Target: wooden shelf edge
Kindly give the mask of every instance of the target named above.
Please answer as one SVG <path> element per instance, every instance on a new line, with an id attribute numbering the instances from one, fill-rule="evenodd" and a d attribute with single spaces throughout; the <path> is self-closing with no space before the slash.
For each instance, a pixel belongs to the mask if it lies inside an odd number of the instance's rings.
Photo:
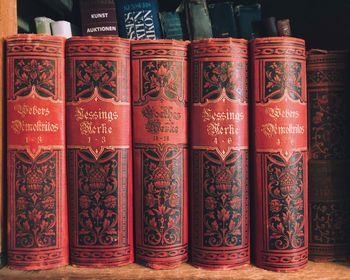
<path id="1" fill-rule="evenodd" d="M 165 279 L 167 280 L 174 279 L 257 279 L 281 280 L 296 279 L 300 279 L 304 280 L 321 278 L 322 279 L 350 279 L 350 263 L 319 263 L 309 262 L 306 268 L 300 271 L 291 273 L 279 273 L 263 270 L 251 265 L 236 270 L 218 271 L 214 271 L 195 268 L 188 264 L 184 264 L 175 269 L 169 270 L 155 270 L 144 267 L 137 264 L 131 264 L 126 266 L 115 268 L 77 268 L 72 266 L 68 266 L 61 268 L 43 271 L 25 271 L 11 270 L 6 267 L 0 270 L 0 279 L 13 280 L 23 279 L 34 280 L 48 279 L 52 280 L 57 279 L 71 280 L 84 279 L 84 280 L 95 279 L 103 280 L 108 279 Z"/>
<path id="2" fill-rule="evenodd" d="M 4 75 L 5 69 L 4 38 L 10 35 L 13 35 L 17 33 L 17 0 L 0 0 L 0 113 L 0 133 L 4 136 L 4 103 L 6 91 L 5 90 L 5 79 Z M 4 142 L 2 138 L 0 140 L 0 254 L 2 253 L 4 245 L 4 228 L 2 228 L 4 218 L 3 213 L 4 208 L 3 201 L 4 179 L 3 172 L 5 164 L 4 161 Z"/>

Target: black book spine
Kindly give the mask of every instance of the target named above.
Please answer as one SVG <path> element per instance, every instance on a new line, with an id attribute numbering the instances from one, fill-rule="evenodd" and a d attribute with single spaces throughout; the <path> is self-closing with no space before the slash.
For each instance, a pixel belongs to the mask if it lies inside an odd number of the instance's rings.
<path id="1" fill-rule="evenodd" d="M 218 38 L 237 37 L 238 33 L 237 30 L 237 26 L 235 20 L 234 6 L 233 2 L 225 2 L 223 3 L 213 3 L 208 5 L 209 13 L 211 21 L 213 33 L 214 38 Z"/>
<path id="2" fill-rule="evenodd" d="M 278 33 L 276 23 L 276 18 L 274 17 L 269 17 L 264 20 L 265 36 L 268 37 L 274 37 L 278 36 Z"/>
<path id="3" fill-rule="evenodd" d="M 114 0 L 80 0 L 80 5 L 82 25 L 82 31 L 83 35 L 89 35 L 93 36 L 98 35 L 118 35 L 118 29 L 116 12 L 116 8 Z"/>
<path id="4" fill-rule="evenodd" d="M 189 0 L 185 2 L 186 6 L 186 16 L 188 28 L 190 35 L 190 39 L 192 40 L 208 38 L 212 38 L 213 36 L 211 21 L 210 20 L 208 8 L 205 0 Z"/>

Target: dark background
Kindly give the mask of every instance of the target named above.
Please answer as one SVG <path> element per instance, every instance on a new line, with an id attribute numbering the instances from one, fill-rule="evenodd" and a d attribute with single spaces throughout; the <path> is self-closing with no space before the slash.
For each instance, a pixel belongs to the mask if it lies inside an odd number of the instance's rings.
<path id="1" fill-rule="evenodd" d="M 260 0 L 256 1 L 246 0 L 236 0 L 234 4 L 249 4 L 260 3 L 262 6 L 263 17 L 270 16 L 275 16 L 279 19 L 284 18 L 290 18 L 294 37 L 305 38 L 308 48 L 339 49 L 349 48 L 350 44 L 350 0 Z M 66 7 L 61 0 L 18 0 L 18 16 L 28 22 L 32 31 L 34 27 L 33 18 L 37 16 L 45 16 L 50 17 L 55 20 L 64 19 L 79 25 L 80 21 L 79 0 L 74 0 L 72 7 Z M 180 4 L 181 0 L 159 0 L 160 10 L 174 10 Z M 224 2 L 221 0 L 210 0 L 207 2 Z"/>

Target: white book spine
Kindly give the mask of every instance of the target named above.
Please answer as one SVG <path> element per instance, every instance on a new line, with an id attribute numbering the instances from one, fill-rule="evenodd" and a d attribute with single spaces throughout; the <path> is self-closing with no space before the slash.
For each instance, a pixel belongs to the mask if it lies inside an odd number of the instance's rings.
<path id="1" fill-rule="evenodd" d="M 72 37 L 72 32 L 71 23 L 66 21 L 56 21 L 51 23 L 51 27 L 52 35 L 59 35 L 68 38 Z"/>

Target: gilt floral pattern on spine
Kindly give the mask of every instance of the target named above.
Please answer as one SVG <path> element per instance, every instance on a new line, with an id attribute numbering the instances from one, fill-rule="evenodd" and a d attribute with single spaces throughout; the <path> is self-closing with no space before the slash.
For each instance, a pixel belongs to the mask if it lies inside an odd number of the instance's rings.
<path id="1" fill-rule="evenodd" d="M 136 260 L 143 264 L 156 269 L 175 267 L 187 260 L 188 253 L 187 190 L 188 143 L 187 134 L 187 42 L 162 40 L 154 41 L 132 42 L 133 97 L 134 127 L 134 174 L 135 178 Z"/>
<path id="2" fill-rule="evenodd" d="M 48 269 L 68 265 L 68 241 L 66 237 L 68 233 L 66 195 L 66 181 L 64 95 L 64 39 L 38 35 L 17 35 L 7 39 L 7 120 L 8 194 L 8 262 L 10 267 L 25 270 L 31 270 Z"/>
<path id="3" fill-rule="evenodd" d="M 350 215 L 348 203 L 350 195 L 347 185 L 349 179 L 350 157 L 350 150 L 348 146 L 350 139 L 350 132 L 349 127 L 350 117 L 347 111 L 350 103 L 349 84 L 347 80 L 349 56 L 349 51 L 337 51 L 311 50 L 308 54 L 307 66 L 308 80 L 309 114 L 309 149 L 310 153 L 309 172 L 310 179 L 309 184 L 309 197 L 310 259 L 321 262 L 330 261 L 345 261 L 349 255 L 350 241 L 349 233 Z"/>
<path id="4" fill-rule="evenodd" d="M 68 169 L 71 231 L 71 262 L 80 266 L 103 267 L 124 265 L 133 262 L 132 215 L 131 199 L 132 187 L 131 137 L 130 68 L 130 41 L 109 37 L 89 38 L 77 37 L 67 41 L 67 73 L 71 73 L 67 79 L 67 86 L 68 94 L 67 98 L 68 140 Z"/>
<path id="5" fill-rule="evenodd" d="M 191 204 L 192 214 L 191 219 L 192 231 L 192 263 L 197 266 L 212 269 L 228 269 L 248 264 L 250 260 L 249 250 L 249 238 L 248 156 L 248 49 L 246 40 L 232 39 L 211 39 L 195 41 L 191 44 L 191 71 L 192 75 L 191 100 L 191 189 Z"/>
<path id="6" fill-rule="evenodd" d="M 307 102 L 305 48 L 303 39 L 287 38 L 265 38 L 257 39 L 252 42 L 253 117 L 254 141 L 254 168 L 253 172 L 254 184 L 254 191 L 253 202 L 255 206 L 254 221 L 254 249 L 255 263 L 260 267 L 271 270 L 278 271 L 298 270 L 306 265 L 308 254 L 308 240 L 307 185 L 308 181 L 307 172 Z"/>

